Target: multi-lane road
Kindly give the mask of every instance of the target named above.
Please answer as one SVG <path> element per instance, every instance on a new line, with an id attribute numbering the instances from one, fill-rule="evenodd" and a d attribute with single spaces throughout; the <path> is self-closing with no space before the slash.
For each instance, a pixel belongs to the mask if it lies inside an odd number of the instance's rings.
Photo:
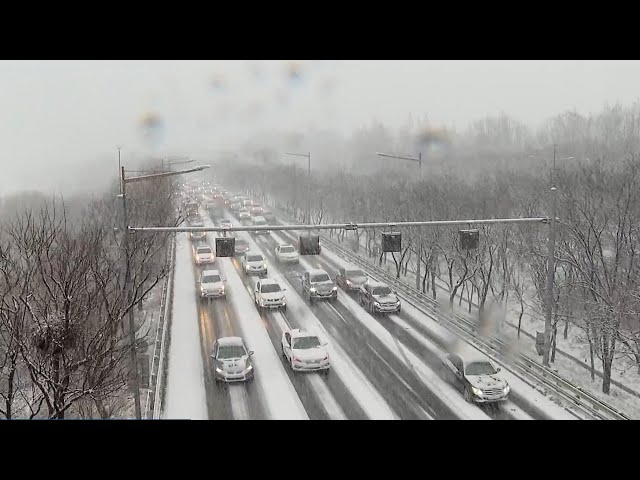
<path id="1" fill-rule="evenodd" d="M 257 278 L 243 274 L 239 258 L 217 258 L 214 267 L 193 265 L 193 298 L 196 306 L 208 419 L 268 419 L 272 418 L 323 419 L 540 419 L 540 409 L 530 409 L 527 402 L 517 404 L 510 400 L 500 406 L 477 406 L 465 402 L 461 394 L 444 378 L 440 357 L 445 353 L 418 310 L 405 307 L 399 315 L 372 316 L 359 305 L 356 298 L 339 289 L 337 303 L 319 301 L 310 305 L 301 294 L 300 278 L 305 269 L 322 268 L 334 279 L 342 260 L 324 249 L 319 256 L 301 256 L 299 264 L 284 265 L 277 262 L 273 251 L 278 244 L 296 244 L 296 232 L 279 231 L 255 236 L 246 232 L 236 232 L 238 236 L 248 241 L 252 250 L 261 252 L 267 259 L 269 277 L 275 278 L 286 291 L 287 310 L 258 312 L 253 303 L 253 291 Z M 254 353 L 255 380 L 244 384 L 216 385 L 211 370 L 210 352 L 215 339 L 226 336 L 241 336 Z M 330 374 L 293 372 L 281 354 L 281 336 L 289 327 L 313 331 L 329 342 L 331 369 Z M 201 301 L 196 284 L 204 268 L 217 268 L 226 280 L 227 300 Z M 522 394 L 541 405 L 544 397 L 532 388 Z M 550 408 L 547 418 L 563 418 L 559 410 Z M 206 227 L 214 224 L 203 210 L 202 215 Z M 237 220 L 226 211 L 226 216 L 236 225 Z M 212 242 L 215 234 L 208 234 L 207 241 Z M 192 259 L 178 258 L 177 262 L 186 262 Z"/>

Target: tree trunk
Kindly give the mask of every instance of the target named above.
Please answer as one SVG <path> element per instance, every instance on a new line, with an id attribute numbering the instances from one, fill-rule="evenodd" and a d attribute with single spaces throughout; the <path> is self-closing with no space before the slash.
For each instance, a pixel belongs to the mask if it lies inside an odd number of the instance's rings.
<path id="1" fill-rule="evenodd" d="M 603 360 L 603 378 L 602 391 L 606 394 L 610 394 L 611 377 L 611 373 L 612 359 L 608 354 Z"/>
<path id="2" fill-rule="evenodd" d="M 416 269 L 416 277 L 415 275 L 416 281 L 415 279 L 416 285 L 416 290 L 420 291 L 421 268 L 421 256 L 419 255 L 417 260 Z M 423 293 L 424 291 L 424 281 L 423 283 Z"/>
<path id="3" fill-rule="evenodd" d="M 590 371 L 592 382 L 595 381 L 595 373 L 594 352 L 594 343 L 593 345 L 594 339 L 593 341 L 590 331 L 591 333 L 591 326 L 587 325 L 586 331 L 589 344 L 590 356 Z"/>
<path id="4" fill-rule="evenodd" d="M 565 321 L 563 333 L 563 338 L 566 340 L 568 337 L 568 332 L 569 318 L 568 315 Z"/>
<path id="5" fill-rule="evenodd" d="M 435 283 L 436 273 L 434 268 L 432 268 L 431 271 L 431 276 L 432 296 L 435 301 L 436 299 L 436 285 Z"/>
<path id="6" fill-rule="evenodd" d="M 471 313 L 472 304 L 474 293 L 475 288 L 473 284 L 472 283 L 470 291 L 468 295 L 468 313 Z"/>
<path id="7" fill-rule="evenodd" d="M 555 363 L 557 333 L 557 326 L 555 325 L 553 326 L 552 335 L 551 354 L 550 363 Z"/>
<path id="8" fill-rule="evenodd" d="M 524 305 L 522 301 L 520 302 L 521 306 L 521 311 L 519 315 L 518 323 L 517 336 L 518 340 L 520 337 L 521 327 L 521 323 L 524 311 Z"/>
<path id="9" fill-rule="evenodd" d="M 104 404 L 101 400 L 95 399 L 95 404 L 101 418 L 102 419 L 109 419 L 111 416 L 107 409 L 105 408 Z"/>
<path id="10" fill-rule="evenodd" d="M 460 307 L 463 299 L 463 295 L 467 287 L 466 282 L 462 284 L 462 288 L 459 295 L 459 305 Z"/>

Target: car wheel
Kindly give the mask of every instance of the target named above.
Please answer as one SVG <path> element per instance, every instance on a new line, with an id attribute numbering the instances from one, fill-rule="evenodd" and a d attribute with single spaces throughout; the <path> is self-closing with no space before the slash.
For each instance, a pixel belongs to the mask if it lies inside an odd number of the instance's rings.
<path id="1" fill-rule="evenodd" d="M 325 369 L 323 373 L 326 375 L 324 376 L 328 376 L 329 374 L 330 368 L 326 368 L 328 369 Z"/>
<path id="2" fill-rule="evenodd" d="M 282 307 L 282 311 L 285 312 L 287 311 L 287 307 L 286 305 Z"/>
<path id="3" fill-rule="evenodd" d="M 369 312 L 371 315 L 375 315 L 375 311 L 374 308 L 373 303 L 370 303 L 369 306 Z"/>
<path id="4" fill-rule="evenodd" d="M 467 386 L 466 385 L 464 392 L 464 398 L 466 402 L 471 403 L 472 403 L 472 397 L 470 388 Z"/>

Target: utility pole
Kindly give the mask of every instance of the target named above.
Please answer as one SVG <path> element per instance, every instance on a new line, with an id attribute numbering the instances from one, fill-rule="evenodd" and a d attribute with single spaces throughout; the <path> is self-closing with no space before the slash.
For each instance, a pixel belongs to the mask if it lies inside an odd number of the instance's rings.
<path id="1" fill-rule="evenodd" d="M 125 271 L 125 278 L 124 287 L 128 306 L 129 304 L 128 319 L 128 329 L 130 346 L 131 348 L 130 357 L 133 369 L 133 382 L 135 413 L 137 420 L 142 418 L 140 395 L 140 386 L 136 345 L 135 326 L 133 307 L 132 303 L 134 298 L 134 287 L 131 277 L 130 257 L 129 246 L 129 236 L 130 232 L 128 214 L 126 188 L 127 183 L 152 180 L 162 177 L 171 176 L 200 171 L 209 168 L 209 165 L 201 166 L 186 170 L 165 172 L 150 174 L 127 178 L 124 167 L 121 163 L 121 147 L 118 147 L 118 151 L 120 186 L 120 195 L 122 202 L 123 211 L 122 220 L 124 263 Z"/>
<path id="2" fill-rule="evenodd" d="M 133 371 L 133 383 L 135 410 L 136 419 L 141 419 L 141 407 L 137 358 L 134 315 L 132 306 L 133 288 L 130 277 L 130 262 L 128 220 L 128 213 L 126 197 L 126 180 L 124 166 L 120 166 L 121 184 L 121 194 L 123 209 L 123 225 L 122 225 L 125 262 L 125 285 L 127 304 L 129 305 L 128 318 L 129 322 L 128 329 L 129 329 L 130 355 Z M 119 165 L 120 163 L 120 148 L 118 148 L 119 156 Z"/>
<path id="3" fill-rule="evenodd" d="M 556 223 L 557 193 L 555 169 L 556 163 L 556 145 L 554 145 L 554 151 L 552 177 L 551 198 L 551 216 L 550 220 L 547 271 L 546 298 L 546 309 L 544 339 L 543 365 L 548 367 L 550 354 L 552 326 L 553 303 L 553 288 L 555 269 L 555 249 Z"/>

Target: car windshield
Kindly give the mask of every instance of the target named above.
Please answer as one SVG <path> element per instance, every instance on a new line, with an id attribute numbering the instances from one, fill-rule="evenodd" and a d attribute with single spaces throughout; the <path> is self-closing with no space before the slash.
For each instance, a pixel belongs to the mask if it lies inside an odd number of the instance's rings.
<path id="1" fill-rule="evenodd" d="M 467 365 L 465 372 L 468 375 L 489 375 L 497 373 L 493 366 L 488 362 L 475 362 Z"/>
<path id="2" fill-rule="evenodd" d="M 276 284 L 263 284 L 261 287 L 261 292 L 264 293 L 273 293 L 281 291 L 280 285 Z"/>
<path id="3" fill-rule="evenodd" d="M 387 286 L 383 286 L 385 287 L 377 287 L 373 289 L 373 295 L 389 295 L 392 293 L 390 288 Z"/>
<path id="4" fill-rule="evenodd" d="M 321 346 L 321 344 L 318 337 L 313 336 L 304 337 L 300 338 L 294 340 L 293 349 L 306 349 L 315 348 Z"/>
<path id="5" fill-rule="evenodd" d="M 218 275 L 207 275 L 202 277 L 202 283 L 213 283 L 220 282 L 221 280 L 220 276 Z"/>
<path id="6" fill-rule="evenodd" d="M 249 255 L 246 257 L 248 262 L 255 262 L 262 261 L 263 259 L 261 255 Z"/>
<path id="7" fill-rule="evenodd" d="M 238 358 L 246 355 L 246 351 L 243 345 L 221 345 L 218 350 L 218 354 L 217 359 L 223 359 Z"/>
<path id="8" fill-rule="evenodd" d="M 198 247 L 197 252 L 199 254 L 201 254 L 212 253 L 211 249 L 208 247 Z"/>
<path id="9" fill-rule="evenodd" d="M 363 271 L 359 270 L 349 270 L 345 272 L 347 277 L 352 278 L 361 277 L 365 277 L 365 275 Z"/>
<path id="10" fill-rule="evenodd" d="M 294 253 L 295 251 L 294 247 L 290 246 L 285 246 L 280 248 L 280 252 L 283 253 Z"/>
<path id="11" fill-rule="evenodd" d="M 328 274 L 324 273 L 320 273 L 322 274 L 316 274 L 311 276 L 311 280 L 309 280 L 313 283 L 317 283 L 330 281 Z"/>
<path id="12" fill-rule="evenodd" d="M 263 219 L 255 219 L 254 221 L 254 225 L 266 225 L 266 221 Z"/>
<path id="13" fill-rule="evenodd" d="M 248 246 L 248 243 L 244 240 L 240 239 L 236 239 L 235 243 L 235 247 L 244 247 Z"/>

